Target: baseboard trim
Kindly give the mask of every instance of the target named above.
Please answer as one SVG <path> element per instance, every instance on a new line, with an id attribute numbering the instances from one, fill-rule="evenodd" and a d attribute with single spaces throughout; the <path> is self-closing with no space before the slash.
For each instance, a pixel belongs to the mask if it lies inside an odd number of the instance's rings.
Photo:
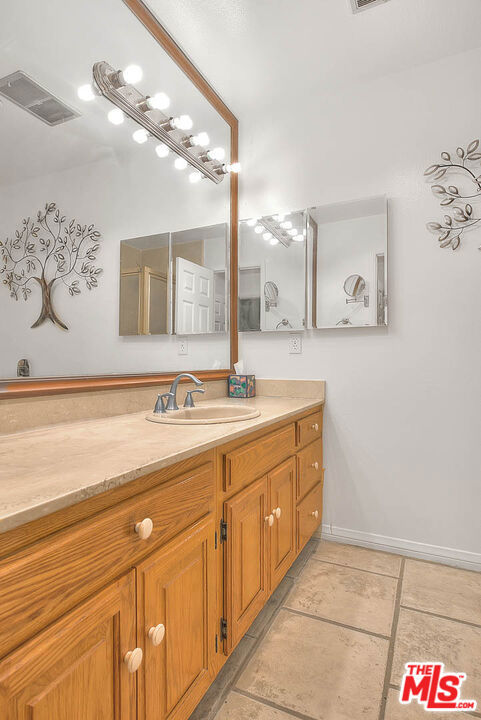
<path id="1" fill-rule="evenodd" d="M 385 536 L 342 528 L 323 524 L 321 531 L 316 534 L 326 541 L 337 541 L 383 551 L 404 555 L 415 558 L 449 565 L 465 569 L 481 572 L 481 554 L 444 547 L 415 542 L 404 539 Z"/>

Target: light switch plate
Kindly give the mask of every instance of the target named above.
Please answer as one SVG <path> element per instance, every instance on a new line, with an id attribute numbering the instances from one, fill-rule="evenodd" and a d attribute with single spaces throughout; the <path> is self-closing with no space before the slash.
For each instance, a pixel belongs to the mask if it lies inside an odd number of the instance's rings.
<path id="1" fill-rule="evenodd" d="M 289 335 L 288 342 L 288 350 L 289 354 L 302 354 L 302 335 Z"/>
<path id="2" fill-rule="evenodd" d="M 178 338 L 178 345 L 177 343 L 178 351 L 178 355 L 188 355 L 188 343 L 187 338 Z"/>

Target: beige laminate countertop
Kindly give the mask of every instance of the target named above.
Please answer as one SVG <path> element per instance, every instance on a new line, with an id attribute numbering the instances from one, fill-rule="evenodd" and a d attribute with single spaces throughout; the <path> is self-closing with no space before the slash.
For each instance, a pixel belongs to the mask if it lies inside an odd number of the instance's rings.
<path id="1" fill-rule="evenodd" d="M 319 399 L 262 396 L 246 400 L 224 398 L 205 402 L 201 405 L 244 404 L 258 408 L 261 412 L 260 416 L 251 420 L 209 425 L 171 425 L 148 422 L 145 418 L 147 411 L 108 418 L 85 421 L 34 430 L 13 435 L 0 436 L 0 533 L 4 532 L 124 484 L 150 472 L 156 471 L 261 428 L 265 427 L 322 404 Z"/>

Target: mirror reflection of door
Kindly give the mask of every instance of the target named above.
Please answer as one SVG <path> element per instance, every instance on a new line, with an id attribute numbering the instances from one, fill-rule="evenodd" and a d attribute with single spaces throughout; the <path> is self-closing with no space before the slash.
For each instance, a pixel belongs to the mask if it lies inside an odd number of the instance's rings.
<path id="1" fill-rule="evenodd" d="M 226 290 L 227 280 L 226 267 L 228 227 L 224 222 L 216 225 L 190 228 L 186 230 L 173 232 L 171 238 L 172 293 L 173 301 L 173 327 L 176 334 L 201 334 L 227 331 L 227 294 Z"/>
<path id="2" fill-rule="evenodd" d="M 176 257 L 176 334 L 192 334 L 214 332 L 214 272 L 208 268 L 180 257 Z"/>

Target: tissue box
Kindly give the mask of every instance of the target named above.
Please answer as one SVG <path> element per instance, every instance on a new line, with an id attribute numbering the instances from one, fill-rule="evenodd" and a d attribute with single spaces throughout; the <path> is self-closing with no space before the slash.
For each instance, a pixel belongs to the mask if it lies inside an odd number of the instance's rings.
<path id="1" fill-rule="evenodd" d="M 236 374 L 234 375 L 229 375 L 228 380 L 228 396 L 231 397 L 244 398 L 255 397 L 256 393 L 256 388 L 255 375 L 242 375 Z"/>

